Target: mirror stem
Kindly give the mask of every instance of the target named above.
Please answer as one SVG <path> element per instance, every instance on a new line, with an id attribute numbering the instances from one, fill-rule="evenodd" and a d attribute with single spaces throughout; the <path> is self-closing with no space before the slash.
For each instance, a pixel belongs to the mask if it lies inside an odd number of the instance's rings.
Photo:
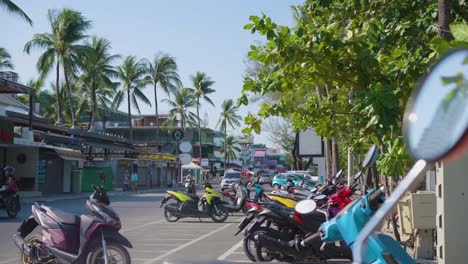
<path id="1" fill-rule="evenodd" d="M 353 256 L 353 264 L 360 264 L 364 263 L 363 259 L 365 248 L 364 244 L 366 243 L 368 238 L 384 221 L 386 216 L 403 196 L 405 195 L 406 191 L 419 182 L 424 177 L 420 177 L 427 168 L 427 162 L 423 160 L 418 160 L 412 168 L 407 175 L 400 183 L 394 191 L 375 213 L 360 232 L 354 243 L 352 250 Z"/>

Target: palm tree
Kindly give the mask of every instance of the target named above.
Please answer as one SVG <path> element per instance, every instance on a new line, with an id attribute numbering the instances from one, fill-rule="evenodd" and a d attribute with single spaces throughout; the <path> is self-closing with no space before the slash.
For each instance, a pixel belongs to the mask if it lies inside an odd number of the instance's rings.
<path id="1" fill-rule="evenodd" d="M 86 37 L 85 31 L 91 27 L 91 22 L 85 19 L 79 12 L 69 9 L 64 9 L 60 11 L 54 10 L 49 10 L 48 15 L 48 19 L 51 27 L 52 33 L 35 34 L 32 40 L 26 43 L 24 50 L 29 54 L 32 47 L 44 49 L 46 50 L 39 58 L 36 66 L 43 79 L 51 70 L 53 65 L 56 64 L 56 90 L 59 86 L 60 66 L 62 66 L 67 88 L 68 97 L 72 98 L 72 92 L 70 87 L 69 78 L 73 76 L 76 71 L 77 63 L 78 59 L 86 47 L 77 43 Z M 62 125 L 63 121 L 61 102 L 57 96 L 57 123 Z M 76 123 L 75 113 L 73 104 L 70 104 L 70 111 L 72 119 L 72 127 L 75 127 Z M 55 94 L 59 94 L 58 89 Z"/>
<path id="2" fill-rule="evenodd" d="M 237 113 L 239 109 L 237 105 L 235 105 L 232 99 L 227 99 L 223 101 L 222 106 L 222 111 L 220 115 L 217 125 L 223 132 L 224 130 L 224 149 L 227 149 L 227 125 L 229 125 L 232 129 L 236 126 L 240 126 L 240 124 L 241 116 L 237 114 Z M 225 151 L 225 155 L 224 170 L 226 170 L 226 166 L 227 154 Z"/>
<path id="3" fill-rule="evenodd" d="M 106 108 L 110 107 L 112 103 L 110 97 L 114 95 L 118 84 L 113 82 L 110 78 L 117 77 L 117 73 L 111 64 L 115 59 L 119 58 L 119 55 L 110 55 L 111 44 L 108 40 L 94 36 L 90 42 L 86 42 L 85 44 L 88 48 L 87 52 L 82 57 L 79 63 L 82 73 L 79 79 L 79 85 L 81 89 L 80 94 L 80 101 L 78 105 L 78 113 L 86 102 L 91 110 L 91 120 L 89 125 L 90 130 L 94 130 L 94 126 L 97 115 L 98 114 L 97 109 L 98 104 Z"/>
<path id="4" fill-rule="evenodd" d="M 165 99 L 162 101 L 168 103 L 170 107 L 172 107 L 169 111 L 169 116 L 168 120 L 164 124 L 164 125 L 174 126 L 177 121 L 181 127 L 184 132 L 187 124 L 193 125 L 197 123 L 197 116 L 193 112 L 189 111 L 189 108 L 194 107 L 195 103 L 193 99 L 193 93 L 192 89 L 188 88 L 183 88 L 174 92 L 173 91 L 174 100 L 169 99 Z"/>
<path id="5" fill-rule="evenodd" d="M 200 117 L 199 113 L 200 103 L 200 99 L 205 101 L 214 106 L 214 104 L 208 95 L 216 91 L 210 87 L 215 83 L 209 76 L 201 72 L 197 72 L 195 76 L 190 76 L 194 87 L 193 92 L 195 100 L 195 103 L 197 111 L 198 127 L 199 142 L 200 146 L 199 151 L 199 157 L 202 158 L 202 151 L 201 132 Z"/>
<path id="6" fill-rule="evenodd" d="M 241 149 L 237 140 L 232 136 L 228 136 L 225 140 L 226 140 L 226 144 L 221 148 L 221 153 L 227 153 L 227 159 L 227 163 L 230 163 L 230 160 L 235 160 L 237 157 L 236 152 L 240 152 L 242 150 Z M 227 148 L 227 152 L 226 151 Z"/>
<path id="7" fill-rule="evenodd" d="M 119 79 L 121 80 L 122 88 L 117 94 L 114 100 L 113 108 L 115 109 L 120 106 L 123 101 L 124 96 L 127 95 L 128 111 L 128 120 L 130 132 L 130 140 L 133 140 L 133 133 L 131 119 L 131 110 L 132 104 L 135 109 L 141 114 L 140 108 L 138 103 L 138 99 L 151 106 L 151 102 L 149 100 L 141 90 L 150 82 L 145 76 L 147 73 L 147 71 L 143 60 L 137 61 L 135 56 L 127 56 L 123 62 L 121 66 L 117 66 L 117 74 Z"/>
<path id="8" fill-rule="evenodd" d="M 25 20 L 32 26 L 33 24 L 32 20 L 28 17 L 26 13 L 10 0 L 0 0 L 0 8 L 2 7 L 8 11 L 9 13 L 20 16 L 21 18 Z"/>
<path id="9" fill-rule="evenodd" d="M 13 69 L 13 64 L 11 60 L 11 56 L 5 48 L 0 47 L 0 70 L 7 69 Z"/>
<path id="10" fill-rule="evenodd" d="M 147 66 L 149 74 L 149 78 L 154 86 L 155 104 L 155 112 L 157 131 L 157 137 L 159 141 L 159 135 L 160 129 L 158 108 L 157 87 L 158 84 L 168 96 L 170 92 L 174 92 L 182 86 L 180 78 L 177 72 L 177 65 L 174 57 L 172 57 L 167 54 L 158 53 L 154 58 L 152 62 L 147 61 Z"/>

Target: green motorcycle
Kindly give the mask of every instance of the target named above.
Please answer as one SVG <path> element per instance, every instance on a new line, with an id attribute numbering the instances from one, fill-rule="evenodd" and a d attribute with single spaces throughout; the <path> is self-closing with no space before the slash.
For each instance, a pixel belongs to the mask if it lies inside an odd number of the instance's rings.
<path id="1" fill-rule="evenodd" d="M 226 203 L 220 199 L 221 195 L 213 189 L 211 185 L 208 182 L 204 187 L 205 193 L 202 197 L 198 197 L 196 194 L 179 192 L 177 191 L 168 191 L 166 196 L 161 203 L 160 207 L 164 207 L 164 217 L 169 222 L 175 222 L 182 218 L 192 217 L 193 218 L 210 218 L 217 223 L 223 223 L 228 217 L 228 209 L 222 204 Z"/>

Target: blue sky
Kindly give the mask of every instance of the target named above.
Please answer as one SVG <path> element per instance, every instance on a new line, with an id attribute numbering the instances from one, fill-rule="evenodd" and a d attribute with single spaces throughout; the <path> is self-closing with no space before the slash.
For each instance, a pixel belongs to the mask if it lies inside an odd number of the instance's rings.
<path id="1" fill-rule="evenodd" d="M 179 68 L 179 72 L 185 87 L 191 87 L 189 76 L 199 71 L 206 72 L 216 83 L 213 87 L 218 91 L 211 97 L 218 107 L 207 106 L 202 108 L 201 113 L 208 112 L 209 127 L 214 127 L 219 117 L 219 109 L 223 99 L 230 98 L 235 100 L 239 97 L 243 82 L 242 76 L 245 70 L 244 59 L 249 49 L 249 45 L 262 38 L 243 29 L 244 25 L 249 22 L 249 16 L 264 13 L 271 17 L 277 24 L 292 25 L 293 21 L 290 6 L 302 3 L 302 0 L 233 0 L 229 1 L 215 0 L 141 0 L 137 1 L 83 0 L 76 1 L 64 0 L 47 0 L 38 1 L 14 0 L 14 2 L 24 10 L 34 22 L 33 28 L 17 17 L 7 14 L 4 10 L 0 10 L 0 25 L 1 33 L 0 46 L 6 48 L 12 56 L 14 71 L 18 72 L 22 81 L 37 77 L 35 65 L 42 51 L 35 50 L 29 55 L 23 53 L 24 44 L 36 33 L 50 32 L 47 17 L 47 9 L 71 8 L 82 12 L 84 16 L 93 22 L 93 27 L 88 34 L 104 37 L 112 42 L 113 52 L 123 56 L 134 55 L 140 58 L 151 58 L 159 51 L 168 53 L 176 58 Z M 242 107 L 240 113 L 244 116 L 248 111 L 257 112 L 258 106 Z M 264 135 L 255 135 L 255 141 L 271 144 Z M 148 87 L 143 91 L 152 102 L 154 95 L 152 88 Z M 141 105 L 142 113 L 149 114 L 154 113 L 154 108 Z M 167 104 L 159 104 L 159 113 L 167 113 Z M 53 73 L 48 78 L 53 81 Z M 121 109 L 126 109 L 124 104 Z M 233 134 L 241 130 L 237 129 Z"/>

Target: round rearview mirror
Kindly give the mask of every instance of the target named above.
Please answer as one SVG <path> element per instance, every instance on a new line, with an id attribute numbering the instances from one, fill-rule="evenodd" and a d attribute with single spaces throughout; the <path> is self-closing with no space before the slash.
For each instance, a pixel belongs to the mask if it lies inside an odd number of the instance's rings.
<path id="1" fill-rule="evenodd" d="M 314 196 L 313 199 L 316 200 L 316 201 L 325 199 L 327 196 L 323 194 L 319 194 L 321 195 Z"/>
<path id="2" fill-rule="evenodd" d="M 378 149 L 376 145 L 372 145 L 372 146 L 368 151 L 366 154 L 366 155 L 361 164 L 362 168 L 367 168 L 371 166 L 376 162 L 378 155 Z"/>
<path id="3" fill-rule="evenodd" d="M 343 169 L 339 170 L 333 178 L 335 179 L 335 180 L 340 178 L 343 174 L 343 170 L 341 170 Z"/>
<path id="4" fill-rule="evenodd" d="M 360 171 L 354 175 L 353 180 L 354 181 L 358 180 L 362 175 L 362 171 Z"/>
<path id="5" fill-rule="evenodd" d="M 442 159 L 452 152 L 467 134 L 468 122 L 468 49 L 458 49 L 447 54 L 435 65 L 427 76 L 420 82 L 419 86 L 413 93 L 410 100 L 407 105 L 404 117 L 403 128 L 404 137 L 409 149 L 411 156 L 416 159 L 422 159 L 432 162 Z"/>
<path id="6" fill-rule="evenodd" d="M 303 214 L 308 214 L 313 212 L 316 208 L 316 203 L 312 200 L 303 200 L 299 202 L 298 202 L 295 207 L 296 212 Z"/>

